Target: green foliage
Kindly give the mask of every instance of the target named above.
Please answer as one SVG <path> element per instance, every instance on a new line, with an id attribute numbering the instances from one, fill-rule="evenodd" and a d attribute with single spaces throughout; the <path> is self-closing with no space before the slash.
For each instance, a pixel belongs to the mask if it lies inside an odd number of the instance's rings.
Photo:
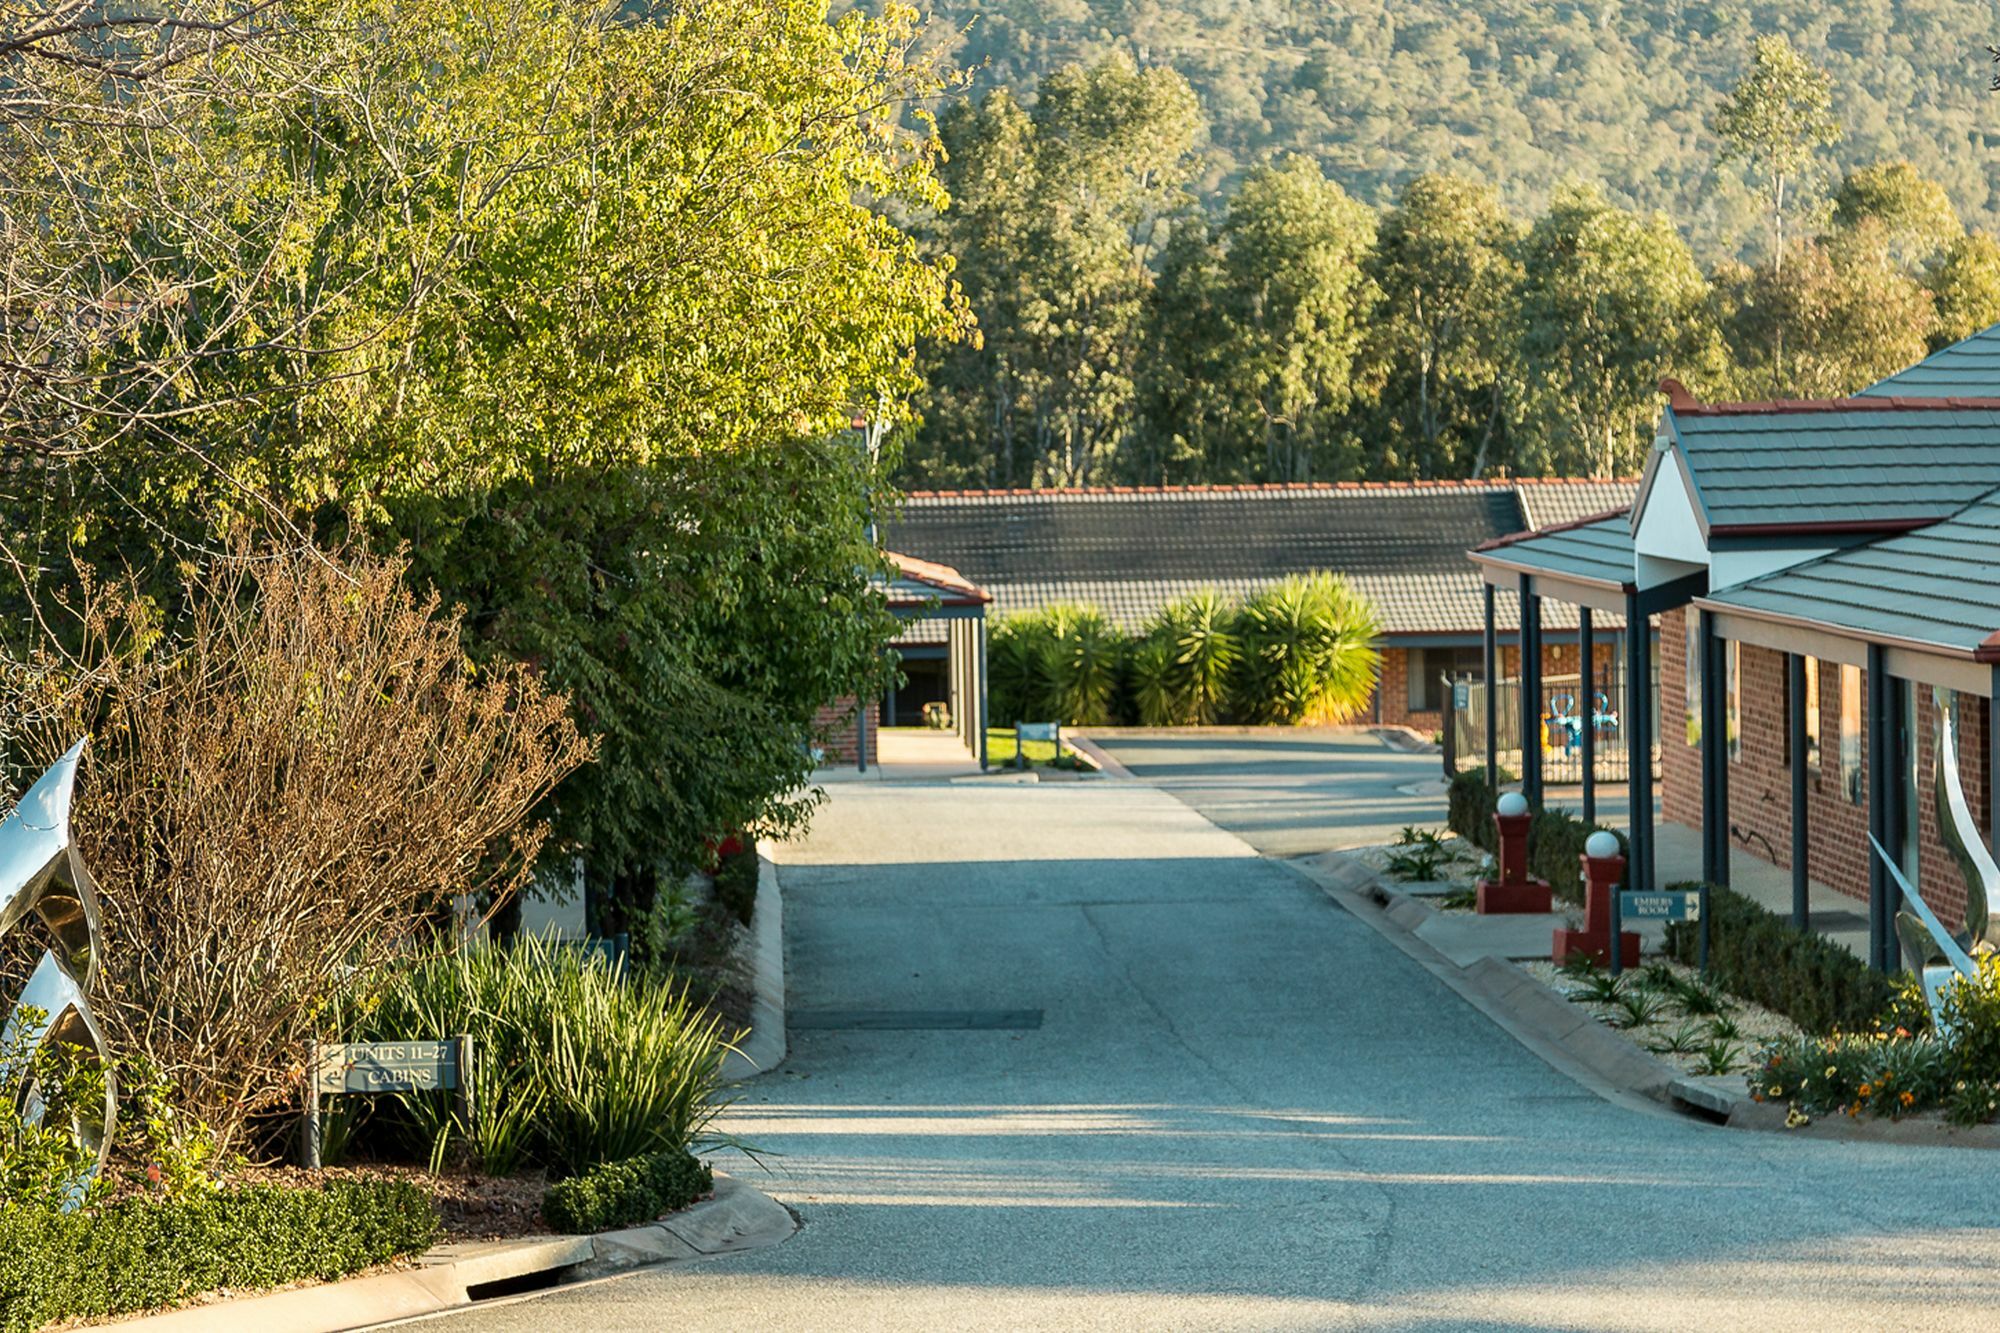
<path id="1" fill-rule="evenodd" d="M 1956 1076 L 1984 1084 L 2000 1083 L 2000 955 L 1986 954 L 1979 959 L 1976 977 L 1956 979 L 1942 996 L 1941 1017 L 1943 1029 L 1951 1034 L 1951 1042 L 1957 1062 Z"/>
<path id="2" fill-rule="evenodd" d="M 1933 349 L 1967 337 L 2000 321 L 2000 241 L 1985 233 L 1971 233 L 1952 241 L 1925 273 L 1923 280 L 1935 303 L 1935 322 L 1930 338 Z"/>
<path id="3" fill-rule="evenodd" d="M 1787 1038 L 1768 1046 L 1747 1077 L 1751 1091 L 1760 1101 L 1787 1101 L 1804 1112 L 1899 1117 L 1940 1107 L 1952 1092 L 1957 1062 L 1951 1046 L 1933 1037 L 1885 1038 L 1876 1034 L 1834 1033 L 1828 1036 Z"/>
<path id="4" fill-rule="evenodd" d="M 454 1149 L 464 1151 L 488 1174 L 504 1174 L 530 1163 L 573 1174 L 596 1164 L 652 1152 L 684 1150 L 698 1139 L 721 1108 L 718 1096 L 726 1042 L 713 1015 L 696 1009 L 673 982 L 623 969 L 602 957 L 534 936 L 506 945 L 442 952 L 386 968 L 363 987 L 341 1034 L 343 1040 L 387 1040 L 466 1033 L 474 1037 L 474 1126 L 465 1127 L 451 1101 L 434 1093 L 403 1094 L 377 1102 L 387 1113 L 365 1128 L 441 1164 Z"/>
<path id="5" fill-rule="evenodd" d="M 1004 618 L 994 626 L 989 648 L 989 706 L 995 719 L 1003 723 L 1056 721 L 1071 725 L 1103 724 L 1112 721 L 1129 645 L 1127 639 L 1096 608 L 1060 603 L 1036 612 Z"/>
<path id="6" fill-rule="evenodd" d="M 1738 353 L 1738 372 L 1743 393 L 1764 398 L 1843 396 L 1918 361 L 1930 350 L 1925 334 L 1934 325 L 1932 293 L 1889 258 L 1889 233 L 1877 219 L 1865 218 L 1827 239 L 1792 244 L 1783 265 L 1766 264 L 1747 274 L 1729 274 L 1722 303 L 1731 310 L 1729 333 Z"/>
<path id="7" fill-rule="evenodd" d="M 737 921 L 746 927 L 752 923 L 757 898 L 760 863 L 754 845 L 749 845 L 734 853 L 721 858 L 714 873 L 714 893 L 717 900 Z"/>
<path id="8" fill-rule="evenodd" d="M 688 1206 L 713 1190 L 712 1167 L 683 1150 L 667 1150 L 604 1163 L 549 1186 L 541 1207 L 547 1224 L 558 1233 L 585 1234 L 636 1225 Z"/>
<path id="9" fill-rule="evenodd" d="M 416 573 L 466 608 L 467 639 L 476 659 L 526 661 L 571 698 L 580 729 L 597 741 L 597 759 L 571 776 L 547 802 L 558 847 L 580 849 L 588 866 L 593 927 L 599 934 L 638 933 L 662 873 L 671 878 L 704 864 L 709 840 L 725 829 L 776 837 L 798 830 L 810 816 L 813 726 L 820 705 L 846 695 L 866 697 L 887 679 L 882 647 L 894 623 L 866 582 L 876 560 L 863 535 L 870 477 L 846 441 L 788 439 L 657 461 L 653 466 L 512 482 L 485 496 L 476 508 L 417 499 L 397 503 L 396 526 L 411 542 Z"/>
<path id="10" fill-rule="evenodd" d="M 1892 984 L 1844 948 L 1811 931 L 1799 931 L 1787 920 L 1732 890 L 1712 886 L 1708 906 L 1710 945 L 1708 979 L 1722 990 L 1788 1016 L 1808 1033 L 1865 1030 L 1891 1001 Z M 1697 961 L 1700 925 L 1678 921 L 1667 926 L 1666 951 L 1680 963 L 1691 965 Z"/>
<path id="11" fill-rule="evenodd" d="M 1291 575 L 1247 601 L 1239 616 L 1245 658 L 1238 688 L 1238 708 L 1247 721 L 1288 724 L 1346 721 L 1360 713 L 1371 696 L 1379 673 L 1378 622 L 1373 606 L 1338 575 Z"/>
<path id="12" fill-rule="evenodd" d="M 1366 373 L 1381 383 L 1368 417 L 1368 439 L 1383 451 L 1382 466 L 1392 475 L 1423 477 L 1480 476 L 1492 460 L 1503 456 L 1511 375 L 1506 364 L 1506 318 L 1523 275 L 1515 253 L 1521 236 L 1490 185 L 1429 172 L 1412 180 L 1382 219 L 1369 271 L 1383 298 L 1367 330 Z"/>
<path id="13" fill-rule="evenodd" d="M 1831 77 L 1798 53 L 1783 32 L 1757 38 L 1750 67 L 1720 104 L 1712 127 L 1721 145 L 1721 161 L 1741 161 L 1766 181 L 1773 220 L 1772 256 L 1781 263 L 1786 245 L 1783 227 L 1789 183 L 1807 166 L 1816 150 L 1839 141 L 1842 127 L 1832 113 Z"/>
<path id="14" fill-rule="evenodd" d="M 1871 224 L 1880 228 L 1889 258 L 1901 265 L 1925 264 L 1964 236 L 1964 228 L 1947 192 L 1935 181 L 1922 176 L 1908 161 L 1888 161 L 1862 167 L 1848 173 L 1833 198 L 1832 222 L 1835 232 L 1850 232 Z"/>
<path id="15" fill-rule="evenodd" d="M 72 1201 L 87 1202 L 102 1193 L 108 1182 L 98 1176 L 78 1197 L 74 1182 L 97 1164 L 97 1150 L 80 1143 L 72 1130 L 72 1114 L 83 1124 L 102 1115 L 106 1075 L 89 1048 L 52 1039 L 33 1049 L 29 1038 L 49 1019 L 47 1012 L 27 1005 L 18 1011 L 8 1026 L 6 1044 L 0 1048 L 0 1068 L 9 1075 L 0 1087 L 0 1215 L 15 1209 L 55 1210 Z M 24 1091 L 40 1104 L 41 1114 L 31 1117 L 23 1104 Z"/>
<path id="16" fill-rule="evenodd" d="M 60 1214 L 29 1208 L 0 1210 L 0 1333 L 29 1333 L 49 1323 L 126 1314 L 174 1303 L 217 1288 L 255 1289 L 311 1278 L 333 1280 L 374 1264 L 421 1252 L 437 1240 L 441 1227 L 436 1208 L 407 1181 L 334 1181 L 317 1188 L 246 1186 L 166 1201 L 131 1199 L 94 1211 Z"/>
<path id="17" fill-rule="evenodd" d="M 1709 285 L 1681 237 L 1664 215 L 1643 216 L 1614 206 L 1600 188 L 1580 186 L 1564 189 L 1530 230 L 1520 252 L 1525 275 L 1519 292 L 1517 355 L 1526 372 L 1520 459 L 1524 466 L 1560 475 L 1629 476 L 1639 472 L 1659 408 L 1657 384 L 1666 377 L 1680 378 L 1699 394 L 1721 381 L 1726 360 L 1710 299 Z"/>
<path id="18" fill-rule="evenodd" d="M 1172 601 L 1158 613 L 1135 648 L 1130 664 L 1132 691 L 1141 722 L 1147 725 L 1206 725 L 1220 721 L 1229 705 L 1233 679 L 1243 660 L 1237 612 L 1211 588 Z"/>
<path id="19" fill-rule="evenodd" d="M 1042 81 L 1031 111 L 1005 89 L 947 112 L 939 127 L 947 156 L 943 179 L 958 204 L 935 223 L 941 247 L 959 259 L 956 275 L 984 334 L 979 340 L 933 349 L 930 398 L 908 454 L 915 472 L 942 482 L 992 485 L 1073 484 L 1093 478 L 1128 429 L 1134 396 L 1139 327 L 1151 281 L 1148 263 L 1163 215 L 1176 207 L 1201 123 L 1194 96 L 1183 78 L 1166 69 L 1139 70 L 1123 58 L 1055 71 Z"/>

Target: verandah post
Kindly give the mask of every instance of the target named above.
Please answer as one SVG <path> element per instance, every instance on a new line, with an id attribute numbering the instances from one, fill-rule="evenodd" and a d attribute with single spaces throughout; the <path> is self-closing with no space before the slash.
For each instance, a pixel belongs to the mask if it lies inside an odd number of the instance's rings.
<path id="1" fill-rule="evenodd" d="M 1810 927 L 1807 755 L 1806 717 L 1807 713 L 1805 658 L 1801 653 L 1788 654 L 1789 708 L 1788 724 L 1791 740 L 1791 822 L 1792 920 L 1796 929 L 1805 930 Z"/>
<path id="2" fill-rule="evenodd" d="M 1579 616 L 1581 761 L 1582 765 L 1582 818 L 1586 825 L 1594 825 L 1596 821 L 1595 764 L 1596 749 L 1595 734 L 1596 717 L 1594 663 L 1594 631 L 1591 608 L 1579 607 Z"/>
<path id="3" fill-rule="evenodd" d="M 1522 791 L 1534 809 L 1539 811 L 1543 804 L 1543 791 L 1540 735 L 1542 682 L 1541 663 L 1540 598 L 1535 592 L 1532 577 L 1524 575 L 1520 581 L 1521 727 Z"/>
<path id="4" fill-rule="evenodd" d="M 1485 769 L 1488 792 L 1497 791 L 1497 692 L 1499 679 L 1495 608 L 1496 588 L 1489 582 L 1483 582 L 1484 626 L 1483 650 L 1484 690 Z"/>

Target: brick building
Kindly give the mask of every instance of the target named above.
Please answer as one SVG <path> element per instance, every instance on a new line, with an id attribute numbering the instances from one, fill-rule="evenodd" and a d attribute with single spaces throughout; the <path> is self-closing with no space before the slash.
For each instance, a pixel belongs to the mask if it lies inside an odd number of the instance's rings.
<path id="1" fill-rule="evenodd" d="M 1484 546 L 1471 554 L 1486 583 L 1512 591 L 1532 609 L 1557 603 L 1645 610 L 1656 630 L 1660 818 L 1701 831 L 1703 878 L 1726 884 L 1734 857 L 1751 856 L 1792 871 L 1795 912 L 1804 918 L 1811 883 L 1824 884 L 1866 905 L 1869 961 L 1888 970 L 1903 965 L 1893 926 L 1901 895 L 1887 856 L 1950 928 L 1964 921 L 1967 883 L 1949 834 L 1992 847 L 2000 808 L 1991 702 L 2000 690 L 2000 326 L 1954 346 L 1850 399 L 1702 405 L 1673 383 L 1635 503 L 1627 514 Z M 1964 810 L 1941 827 L 1938 795 L 1954 786 L 1937 765 L 1945 716 L 1956 718 L 1956 787 Z M 1633 878 L 1657 887 L 1652 820 L 1632 826 Z M 1635 773 L 1634 812 L 1653 805 Z"/>
<path id="2" fill-rule="evenodd" d="M 884 530 L 885 545 L 953 567 L 990 594 L 992 615 L 1005 616 L 1069 601 L 1096 606 L 1124 630 L 1136 631 L 1173 599 L 1208 586 L 1240 600 L 1293 573 L 1326 570 L 1343 576 L 1374 603 L 1383 621 L 1383 669 L 1369 719 L 1431 733 L 1442 726 L 1447 676 L 1481 676 L 1484 615 L 1480 579 L 1463 561 L 1467 544 L 1561 524 L 1630 504 L 1635 481 L 1501 481 L 932 492 L 913 492 Z M 913 725 L 922 706 L 942 691 L 943 633 L 933 625 L 912 625 L 897 642 L 907 684 L 885 704 L 889 725 Z M 1545 671 L 1552 674 L 1577 671 L 1577 621 L 1553 607 L 1544 636 Z M 1497 627 L 1508 671 L 1517 663 L 1515 602 L 1504 594 L 1496 603 Z"/>

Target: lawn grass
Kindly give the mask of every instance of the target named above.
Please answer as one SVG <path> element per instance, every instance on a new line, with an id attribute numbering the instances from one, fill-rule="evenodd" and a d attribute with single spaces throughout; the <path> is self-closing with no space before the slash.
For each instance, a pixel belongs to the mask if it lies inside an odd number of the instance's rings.
<path id="1" fill-rule="evenodd" d="M 987 755 L 989 766 L 1012 766 L 1016 759 L 1015 731 L 1010 727 L 990 727 L 987 733 Z M 1041 741 L 1027 741 L 1025 748 L 1029 764 L 1048 764 L 1056 758 L 1058 747 L 1057 742 Z"/>

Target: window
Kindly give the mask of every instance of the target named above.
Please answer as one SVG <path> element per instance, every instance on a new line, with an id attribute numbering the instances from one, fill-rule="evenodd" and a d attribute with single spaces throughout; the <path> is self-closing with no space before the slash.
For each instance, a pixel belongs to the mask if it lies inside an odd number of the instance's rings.
<path id="1" fill-rule="evenodd" d="M 1819 665 L 1817 658 L 1805 657 L 1804 664 L 1806 764 L 1810 770 L 1819 770 L 1821 766 L 1821 735 Z"/>
<path id="2" fill-rule="evenodd" d="M 1476 681 L 1484 677 L 1484 656 L 1482 646 L 1413 649 L 1408 652 L 1408 708 L 1410 712 L 1440 712 L 1446 708 L 1448 701 L 1444 679 L 1469 676 Z"/>
<path id="3" fill-rule="evenodd" d="M 1843 664 L 1840 668 L 1839 681 L 1840 715 L 1839 754 L 1841 789 L 1849 803 L 1860 804 L 1863 798 L 1861 672 L 1857 666 Z"/>
<path id="4" fill-rule="evenodd" d="M 1726 715 L 1725 724 L 1728 758 L 1733 763 L 1741 758 L 1740 704 L 1741 698 L 1740 645 L 1735 639 L 1727 640 L 1726 667 Z"/>

